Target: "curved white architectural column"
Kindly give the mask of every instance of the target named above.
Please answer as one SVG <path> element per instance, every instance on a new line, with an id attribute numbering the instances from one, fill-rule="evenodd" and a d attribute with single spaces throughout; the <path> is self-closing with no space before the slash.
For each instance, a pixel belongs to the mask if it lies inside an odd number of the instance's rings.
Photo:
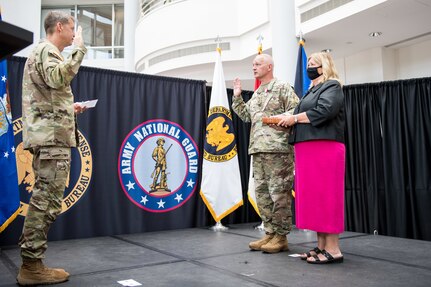
<path id="1" fill-rule="evenodd" d="M 135 31 L 138 19 L 140 9 L 138 0 L 125 0 L 124 3 L 124 47 L 125 51 L 124 52 L 124 67 L 125 71 L 135 72 Z"/>
<path id="2" fill-rule="evenodd" d="M 211 81 L 214 67 L 215 56 L 215 37 L 220 36 L 224 45 L 222 56 L 225 68 L 227 62 L 238 62 L 255 55 L 257 51 L 257 45 L 256 37 L 260 34 L 264 35 L 264 49 L 270 49 L 266 44 L 271 38 L 269 34 L 270 27 L 269 20 L 269 0 L 189 0 L 170 2 L 155 9 L 139 20 L 136 27 L 135 66 L 137 71 L 149 74 L 154 74 L 172 76 L 194 77 L 192 69 L 202 74 L 203 69 L 209 71 L 210 78 L 205 80 Z M 252 59 L 246 59 L 250 79 L 252 77 L 251 66 Z M 227 68 L 224 73 L 229 73 Z M 207 68 L 201 65 L 209 65 Z"/>
<path id="3" fill-rule="evenodd" d="M 298 47 L 295 31 L 295 1 L 277 0 L 272 0 L 270 3 L 270 13 L 272 36 L 272 55 L 274 59 L 274 74 L 277 78 L 290 84 L 293 86 L 295 78 L 296 62 Z"/>

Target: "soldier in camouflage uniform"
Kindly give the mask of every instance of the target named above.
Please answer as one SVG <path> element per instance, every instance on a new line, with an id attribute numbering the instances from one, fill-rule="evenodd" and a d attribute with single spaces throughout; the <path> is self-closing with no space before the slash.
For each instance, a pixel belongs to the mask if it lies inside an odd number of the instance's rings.
<path id="1" fill-rule="evenodd" d="M 272 253 L 288 250 L 288 242 L 286 236 L 290 231 L 292 223 L 291 200 L 291 191 L 293 180 L 294 161 L 292 148 L 288 143 L 288 130 L 280 129 L 274 125 L 270 126 L 262 123 L 262 117 L 268 117 L 286 113 L 292 113 L 299 101 L 291 86 L 277 80 L 273 75 L 273 61 L 271 56 L 266 54 L 257 55 L 253 62 L 253 70 L 255 77 L 261 81 L 261 85 L 255 92 L 250 100 L 246 104 L 241 96 L 241 84 L 239 79 L 234 79 L 234 94 L 232 107 L 234 111 L 243 121 L 251 123 L 249 154 L 253 156 L 253 167 L 257 205 L 264 224 L 266 234 L 262 239 L 250 242 L 249 247 L 253 250 L 261 250 L 265 252 Z"/>
<path id="2" fill-rule="evenodd" d="M 68 14 L 61 12 L 50 12 L 45 19 L 44 25 L 47 37 L 38 44 L 28 58 L 24 69 L 22 99 L 23 140 L 24 148 L 30 151 L 33 155 L 33 168 L 35 176 L 35 182 L 32 195 L 19 244 L 21 248 L 21 255 L 23 262 L 17 277 L 18 283 L 22 285 L 47 284 L 63 282 L 68 280 L 69 274 L 65 270 L 49 268 L 42 263 L 47 246 L 47 236 L 50 226 L 61 211 L 63 196 L 67 178 L 70 170 L 71 148 L 77 146 L 78 139 L 76 117 L 76 113 L 81 113 L 86 109 L 74 103 L 74 97 L 71 90 L 70 83 L 77 73 L 86 52 L 83 42 L 80 26 L 75 36 L 74 27 L 74 19 Z M 68 58 L 64 61 L 61 51 L 73 43 L 75 47 Z"/>

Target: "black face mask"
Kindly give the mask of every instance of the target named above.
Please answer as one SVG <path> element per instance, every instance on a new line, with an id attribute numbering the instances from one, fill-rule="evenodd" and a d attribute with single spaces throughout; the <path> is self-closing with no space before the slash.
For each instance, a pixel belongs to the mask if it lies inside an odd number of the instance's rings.
<path id="1" fill-rule="evenodd" d="M 322 74 L 319 74 L 317 70 L 319 70 L 317 69 L 322 67 L 320 66 L 318 67 L 308 67 L 307 70 L 307 74 L 310 79 L 313 80 L 319 77 Z"/>

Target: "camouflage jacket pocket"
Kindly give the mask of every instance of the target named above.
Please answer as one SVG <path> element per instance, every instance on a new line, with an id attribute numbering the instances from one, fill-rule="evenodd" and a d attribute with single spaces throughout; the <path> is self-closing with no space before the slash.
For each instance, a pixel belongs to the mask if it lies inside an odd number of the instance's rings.
<path id="1" fill-rule="evenodd" d="M 70 159 L 70 155 L 71 151 L 70 148 L 60 147 L 41 147 L 40 150 L 40 159 L 60 159 L 65 160 Z"/>

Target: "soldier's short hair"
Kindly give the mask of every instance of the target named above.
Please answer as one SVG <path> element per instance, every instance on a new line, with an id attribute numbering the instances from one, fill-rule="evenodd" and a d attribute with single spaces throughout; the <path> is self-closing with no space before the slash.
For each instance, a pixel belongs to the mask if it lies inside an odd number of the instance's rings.
<path id="1" fill-rule="evenodd" d="M 55 29 L 56 26 L 58 22 L 65 24 L 69 23 L 69 19 L 70 20 L 74 21 L 74 19 L 71 15 L 66 13 L 62 11 L 50 11 L 45 18 L 44 23 L 44 27 L 46 34 L 50 34 L 54 33 Z"/>

